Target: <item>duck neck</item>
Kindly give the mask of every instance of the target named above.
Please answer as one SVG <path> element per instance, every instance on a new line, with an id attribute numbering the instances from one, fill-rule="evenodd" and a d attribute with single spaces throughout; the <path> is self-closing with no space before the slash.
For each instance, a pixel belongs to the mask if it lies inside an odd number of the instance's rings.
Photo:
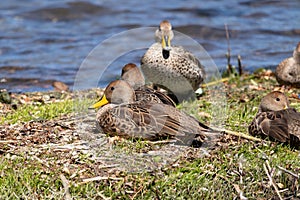
<path id="1" fill-rule="evenodd" d="M 170 51 L 166 50 L 165 51 L 163 48 L 162 53 L 164 59 L 168 59 L 170 56 Z"/>
<path id="2" fill-rule="evenodd" d="M 293 55 L 294 59 L 297 64 L 300 64 L 300 44 L 299 42 L 295 50 L 294 51 Z"/>

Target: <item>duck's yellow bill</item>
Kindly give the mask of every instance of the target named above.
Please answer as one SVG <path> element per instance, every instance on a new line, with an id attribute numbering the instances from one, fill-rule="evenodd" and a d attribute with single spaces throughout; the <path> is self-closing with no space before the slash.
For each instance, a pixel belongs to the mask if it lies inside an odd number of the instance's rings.
<path id="1" fill-rule="evenodd" d="M 96 103 L 89 108 L 94 108 L 95 109 L 103 106 L 109 103 L 105 95 L 103 95 L 101 99 Z"/>

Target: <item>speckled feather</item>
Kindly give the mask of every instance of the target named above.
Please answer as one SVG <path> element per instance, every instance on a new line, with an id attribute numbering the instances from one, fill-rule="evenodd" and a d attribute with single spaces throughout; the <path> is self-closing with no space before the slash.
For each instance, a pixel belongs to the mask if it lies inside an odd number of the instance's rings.
<path id="1" fill-rule="evenodd" d="M 205 76 L 205 72 L 203 67 L 198 59 L 194 55 L 187 51 L 183 47 L 177 46 L 172 46 L 170 53 L 169 59 L 164 59 L 162 53 L 162 46 L 158 43 L 154 43 L 148 50 L 144 55 L 141 60 L 141 67 L 145 75 L 149 81 L 162 83 L 166 82 L 167 83 L 176 80 L 179 78 L 184 78 L 189 82 L 193 89 L 193 90 L 197 90 L 200 86 L 203 81 Z"/>
<path id="2" fill-rule="evenodd" d="M 175 93 L 182 93 L 184 97 L 192 90 L 196 91 L 205 78 L 205 71 L 199 60 L 191 53 L 183 48 L 182 46 L 177 46 L 169 44 L 168 48 L 164 47 L 165 37 L 167 37 L 169 42 L 173 38 L 174 34 L 172 30 L 172 25 L 167 21 L 165 20 L 160 23 L 160 27 L 155 33 L 157 42 L 150 46 L 150 47 L 143 56 L 141 60 L 141 68 L 146 78 L 146 80 L 158 85 L 163 86 L 168 89 Z M 176 91 L 177 87 L 179 89 Z"/>

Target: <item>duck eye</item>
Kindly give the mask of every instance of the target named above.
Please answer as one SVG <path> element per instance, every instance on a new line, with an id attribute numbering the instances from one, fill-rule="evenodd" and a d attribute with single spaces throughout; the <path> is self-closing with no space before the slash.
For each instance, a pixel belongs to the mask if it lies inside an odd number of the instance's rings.
<path id="1" fill-rule="evenodd" d="M 279 99 L 277 96 L 276 101 L 280 101 L 280 97 Z"/>
<path id="2" fill-rule="evenodd" d="M 115 88 L 113 87 L 112 87 L 110 88 L 112 92 Z"/>

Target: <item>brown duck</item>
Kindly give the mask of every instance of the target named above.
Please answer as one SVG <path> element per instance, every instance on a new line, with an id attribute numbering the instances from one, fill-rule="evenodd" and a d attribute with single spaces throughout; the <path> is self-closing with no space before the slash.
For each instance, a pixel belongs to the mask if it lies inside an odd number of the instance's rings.
<path id="1" fill-rule="evenodd" d="M 160 23 L 159 29 L 158 29 L 155 34 L 157 42 L 152 45 L 143 56 L 141 60 L 141 68 L 145 76 L 146 80 L 151 82 L 157 85 L 162 86 L 175 94 L 180 102 L 185 99 L 191 98 L 191 95 L 198 89 L 205 78 L 205 72 L 203 67 L 198 59 L 191 53 L 185 49 L 181 46 L 177 46 L 171 45 L 171 41 L 175 35 L 172 30 L 172 26 L 169 21 L 165 20 Z"/>
<path id="2" fill-rule="evenodd" d="M 282 93 L 278 91 L 274 91 L 263 97 L 260 104 L 259 109 L 257 114 L 248 128 L 249 133 L 252 135 L 270 136 L 269 137 L 283 143 L 289 143 L 291 146 L 299 148 L 300 146 L 300 113 L 294 109 L 289 107 L 289 102 L 287 97 Z"/>
<path id="3" fill-rule="evenodd" d="M 289 85 L 300 88 L 300 42 L 299 42 L 293 53 L 293 57 L 288 58 L 282 61 L 277 67 L 275 73 L 277 81 L 282 85 Z"/>
<path id="4" fill-rule="evenodd" d="M 170 97 L 163 93 L 153 89 L 146 86 L 145 85 L 145 81 L 144 77 L 142 73 L 136 65 L 132 63 L 127 63 L 122 69 L 121 79 L 129 83 L 129 84 L 135 91 L 135 95 L 136 101 L 139 101 L 144 100 L 148 102 L 164 103 L 172 106 L 175 107 L 176 105 L 172 99 Z"/>
<path id="5" fill-rule="evenodd" d="M 110 83 L 105 90 L 102 99 L 92 107 L 96 108 L 100 107 L 100 108 L 96 115 L 97 127 L 101 129 L 104 132 L 111 136 L 120 136 L 126 138 L 131 138 L 149 140 L 156 140 L 168 138 L 174 138 L 183 143 L 190 146 L 196 136 L 201 143 L 205 140 L 207 133 L 214 131 L 194 118 L 169 105 L 160 103 L 140 101 L 135 101 L 135 92 L 127 82 L 122 80 L 118 80 Z"/>

